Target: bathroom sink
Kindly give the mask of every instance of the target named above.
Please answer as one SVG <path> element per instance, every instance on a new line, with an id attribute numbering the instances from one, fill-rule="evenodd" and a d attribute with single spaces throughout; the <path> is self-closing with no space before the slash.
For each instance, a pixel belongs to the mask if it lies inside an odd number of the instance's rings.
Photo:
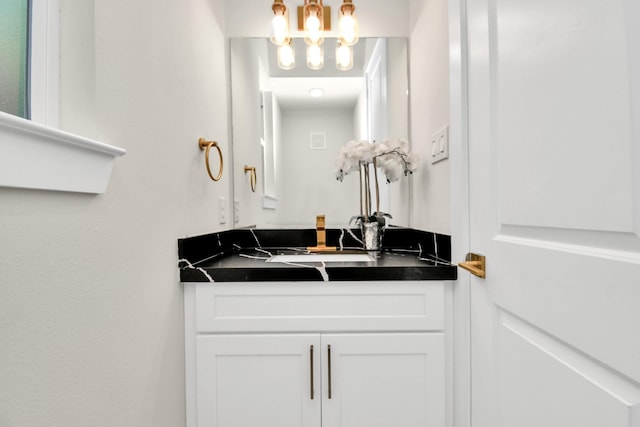
<path id="1" fill-rule="evenodd" d="M 375 260 L 369 255 L 365 253 L 333 253 L 325 254 L 312 253 L 308 254 L 293 254 L 273 255 L 267 262 L 295 263 L 316 262 L 371 262 Z"/>

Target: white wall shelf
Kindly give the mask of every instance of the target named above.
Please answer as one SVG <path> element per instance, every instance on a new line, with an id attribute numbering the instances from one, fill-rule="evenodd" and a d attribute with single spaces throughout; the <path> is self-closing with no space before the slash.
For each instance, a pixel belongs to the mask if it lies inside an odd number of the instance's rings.
<path id="1" fill-rule="evenodd" d="M 0 186 L 8 187 L 89 193 L 105 193 L 110 178 L 115 158 L 126 154 L 124 149 L 79 136 L 8 114 L 0 112 Z"/>

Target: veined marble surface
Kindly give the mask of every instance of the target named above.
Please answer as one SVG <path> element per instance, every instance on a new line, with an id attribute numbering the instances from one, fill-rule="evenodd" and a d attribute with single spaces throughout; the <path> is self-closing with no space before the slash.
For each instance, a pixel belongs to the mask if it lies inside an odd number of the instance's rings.
<path id="1" fill-rule="evenodd" d="M 308 260 L 293 262 L 269 262 L 273 255 L 310 253 L 307 247 L 316 245 L 316 229 L 258 229 L 248 228 L 179 239 L 179 265 L 181 282 L 250 282 L 273 281 L 345 281 L 408 280 L 455 280 L 457 276 L 457 267 L 451 264 L 451 241 L 449 236 L 405 228 L 388 228 L 385 232 L 382 250 L 365 252 L 372 256 L 372 261 L 352 261 L 330 262 Z M 353 229 L 327 229 L 327 246 L 335 246 L 339 253 L 363 251 L 360 231 Z"/>

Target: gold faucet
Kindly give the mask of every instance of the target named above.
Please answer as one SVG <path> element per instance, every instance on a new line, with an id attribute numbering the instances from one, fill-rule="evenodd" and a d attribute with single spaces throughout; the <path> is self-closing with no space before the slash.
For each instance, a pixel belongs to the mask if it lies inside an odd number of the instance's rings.
<path id="1" fill-rule="evenodd" d="M 317 215 L 316 220 L 316 225 L 317 243 L 315 247 L 307 247 L 307 251 L 308 250 L 312 252 L 317 252 L 336 251 L 337 247 L 326 247 L 326 242 L 325 215 Z"/>

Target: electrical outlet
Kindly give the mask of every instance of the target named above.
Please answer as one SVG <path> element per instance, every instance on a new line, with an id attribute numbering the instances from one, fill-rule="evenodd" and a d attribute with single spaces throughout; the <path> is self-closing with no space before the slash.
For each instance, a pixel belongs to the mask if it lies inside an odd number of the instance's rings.
<path id="1" fill-rule="evenodd" d="M 238 223 L 240 220 L 240 204 L 239 200 L 234 200 L 234 223 Z"/>
<path id="2" fill-rule="evenodd" d="M 437 163 L 448 158 L 449 152 L 449 140 L 448 136 L 449 132 L 448 126 L 445 126 L 444 128 L 434 134 L 432 138 L 431 145 L 431 164 Z"/>
<path id="3" fill-rule="evenodd" d="M 226 222 L 226 201 L 224 197 L 220 197 L 219 200 L 219 223 L 221 224 L 225 224 Z"/>

